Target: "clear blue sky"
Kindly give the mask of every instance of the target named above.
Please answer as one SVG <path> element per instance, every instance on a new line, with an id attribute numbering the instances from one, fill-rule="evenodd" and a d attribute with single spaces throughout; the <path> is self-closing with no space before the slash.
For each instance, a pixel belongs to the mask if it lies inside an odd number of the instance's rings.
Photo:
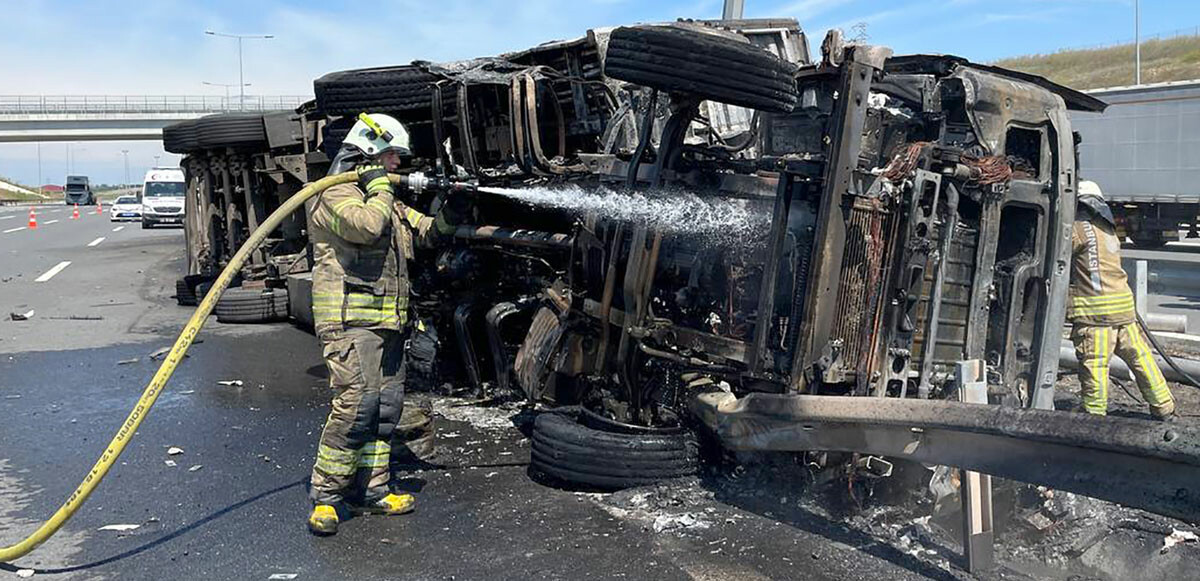
<path id="1" fill-rule="evenodd" d="M 205 29 L 237 33 L 271 33 L 276 39 L 246 42 L 245 71 L 249 94 L 311 94 L 311 80 L 326 72 L 347 68 L 404 63 L 414 59 L 452 60 L 524 48 L 544 41 L 579 36 L 591 27 L 720 16 L 722 0 L 467 0 L 335 1 L 232 1 L 7 0 L 0 23 L 0 94 L 223 94 L 223 88 L 203 86 L 200 82 L 237 83 L 237 58 L 235 41 L 203 35 Z M 746 0 L 747 17 L 787 16 L 799 19 L 815 51 L 826 29 L 866 22 L 870 42 L 892 46 L 897 53 L 931 52 L 956 54 L 980 61 L 1086 45 L 1116 43 L 1133 37 L 1133 0 Z M 71 145 L 74 171 L 92 175 L 95 182 L 121 181 L 124 174 L 120 150 L 128 148 L 132 175 L 139 175 L 159 154 L 161 163 L 176 159 L 151 142 L 93 143 Z M 1193 0 L 1142 0 L 1142 29 L 1145 35 L 1200 26 L 1200 2 Z M 0 145 L 0 174 L 31 185 L 38 181 L 34 144 Z M 66 143 L 42 145 L 43 173 L 47 182 L 60 183 L 66 172 Z"/>

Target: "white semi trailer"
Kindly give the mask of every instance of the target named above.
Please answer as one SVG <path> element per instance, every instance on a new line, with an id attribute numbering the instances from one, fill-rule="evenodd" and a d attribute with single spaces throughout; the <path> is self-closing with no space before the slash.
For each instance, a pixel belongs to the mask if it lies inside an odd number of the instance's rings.
<path id="1" fill-rule="evenodd" d="M 1138 246 L 1157 247 L 1179 238 L 1179 230 L 1186 229 L 1188 237 L 1198 237 L 1197 216 L 1200 211 L 1200 80 L 1089 90 L 1089 94 L 1110 104 L 1104 113 L 1072 112 L 1072 125 L 1080 136 L 1079 157 L 1080 177 L 1100 184 L 1125 234 Z"/>

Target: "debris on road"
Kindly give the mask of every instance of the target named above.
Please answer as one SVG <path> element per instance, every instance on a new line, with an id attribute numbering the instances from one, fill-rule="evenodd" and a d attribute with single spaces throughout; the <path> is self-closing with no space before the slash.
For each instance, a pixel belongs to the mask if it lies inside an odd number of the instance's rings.
<path id="1" fill-rule="evenodd" d="M 277 573 L 269 576 L 267 580 L 287 580 L 296 579 L 299 575 L 295 573 Z"/>
<path id="2" fill-rule="evenodd" d="M 177 465 L 176 461 L 170 460 L 165 460 L 163 463 L 169 467 L 176 467 Z"/>
<path id="3" fill-rule="evenodd" d="M 244 385 L 244 382 L 241 380 L 221 380 L 216 383 L 225 386 L 235 386 L 240 387 Z"/>
<path id="4" fill-rule="evenodd" d="M 184 450 L 181 448 L 175 446 L 168 448 L 167 453 L 169 455 L 179 455 L 184 453 Z"/>
<path id="5" fill-rule="evenodd" d="M 703 520 L 696 515 L 691 513 L 683 513 L 678 515 L 661 515 L 655 518 L 652 528 L 655 533 L 659 533 L 679 529 L 705 529 L 710 527 L 709 523 Z"/>
<path id="6" fill-rule="evenodd" d="M 48 317 L 48 319 L 55 320 L 79 320 L 96 321 L 103 320 L 105 317 L 94 315 L 72 315 L 68 316 L 54 316 Z"/>
<path id="7" fill-rule="evenodd" d="M 22 321 L 27 320 L 33 317 L 36 311 L 32 309 L 23 313 L 10 312 L 10 316 L 11 320 L 16 321 Z"/>
<path id="8" fill-rule="evenodd" d="M 198 471 L 203 468 L 203 466 L 198 464 L 192 466 L 187 470 L 190 472 L 194 472 Z"/>
<path id="9" fill-rule="evenodd" d="M 31 569 L 21 569 L 16 572 L 18 577 L 23 578 L 27 578 L 32 577 L 35 573 L 35 571 Z"/>
<path id="10" fill-rule="evenodd" d="M 149 354 L 149 358 L 152 360 L 157 360 L 161 359 L 167 355 L 170 351 L 172 347 L 163 347 Z M 186 352 L 184 355 L 185 358 L 190 357 Z"/>
<path id="11" fill-rule="evenodd" d="M 127 532 L 138 528 L 142 525 L 136 524 L 111 524 L 99 528 L 98 531 L 108 531 Z"/>
<path id="12" fill-rule="evenodd" d="M 117 365 L 124 365 L 136 363 L 141 359 L 134 357 L 136 358 L 125 359 L 117 361 Z"/>
<path id="13" fill-rule="evenodd" d="M 1200 542 L 1200 536 L 1193 532 L 1184 530 L 1172 529 L 1172 533 L 1163 538 L 1164 543 L 1160 553 L 1165 553 L 1177 544 Z"/>

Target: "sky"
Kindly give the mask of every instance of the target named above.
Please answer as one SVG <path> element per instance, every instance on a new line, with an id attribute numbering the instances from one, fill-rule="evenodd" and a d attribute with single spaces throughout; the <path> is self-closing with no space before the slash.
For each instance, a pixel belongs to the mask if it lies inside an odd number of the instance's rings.
<path id="1" fill-rule="evenodd" d="M 0 27 L 0 95 L 224 95 L 224 89 L 201 83 L 238 83 L 237 41 L 205 35 L 205 29 L 237 34 L 272 34 L 273 40 L 245 40 L 243 61 L 248 95 L 312 95 L 312 79 L 334 70 L 407 63 L 413 60 L 455 60 L 521 49 L 547 41 L 581 36 L 589 28 L 689 18 L 719 18 L 723 0 L 377 0 L 368 3 L 333 0 L 278 1 L 236 0 L 1 0 L 4 9 Z M 986 62 L 1005 57 L 1133 40 L 1134 0 L 745 0 L 745 17 L 793 17 L 799 21 L 815 54 L 827 29 L 842 28 L 851 36 L 854 24 L 863 23 L 870 43 L 892 46 L 896 53 L 948 53 Z M 159 158 L 159 164 L 178 163 L 178 157 L 164 152 L 156 141 L 127 142 L 45 143 L 41 145 L 42 182 L 61 183 L 70 163 L 71 172 L 91 175 L 93 183 L 123 182 L 125 149 L 134 181 Z M 1193 0 L 1141 0 L 1142 32 L 1146 35 L 1200 28 L 1200 3 Z M 39 182 L 36 144 L 0 144 L 0 174 L 33 186 Z"/>

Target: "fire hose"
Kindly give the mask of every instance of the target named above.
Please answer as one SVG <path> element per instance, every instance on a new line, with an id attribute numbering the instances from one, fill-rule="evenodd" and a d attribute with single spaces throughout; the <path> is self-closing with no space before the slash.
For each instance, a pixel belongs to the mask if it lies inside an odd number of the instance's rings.
<path id="1" fill-rule="evenodd" d="M 214 309 L 220 297 L 249 257 L 288 215 L 300 208 L 310 198 L 333 186 L 357 181 L 357 175 L 352 171 L 325 177 L 306 186 L 288 199 L 253 232 L 228 262 L 192 315 L 133 408 L 95 464 L 76 488 L 50 518 L 43 522 L 39 528 L 18 543 L 0 548 L 0 562 L 10 562 L 27 554 L 55 534 L 79 509 L 113 466 L 162 392 L 177 366 Z M 464 190 L 473 189 L 472 185 L 414 173 L 407 175 L 389 174 L 389 181 L 415 191 L 426 189 Z"/>

